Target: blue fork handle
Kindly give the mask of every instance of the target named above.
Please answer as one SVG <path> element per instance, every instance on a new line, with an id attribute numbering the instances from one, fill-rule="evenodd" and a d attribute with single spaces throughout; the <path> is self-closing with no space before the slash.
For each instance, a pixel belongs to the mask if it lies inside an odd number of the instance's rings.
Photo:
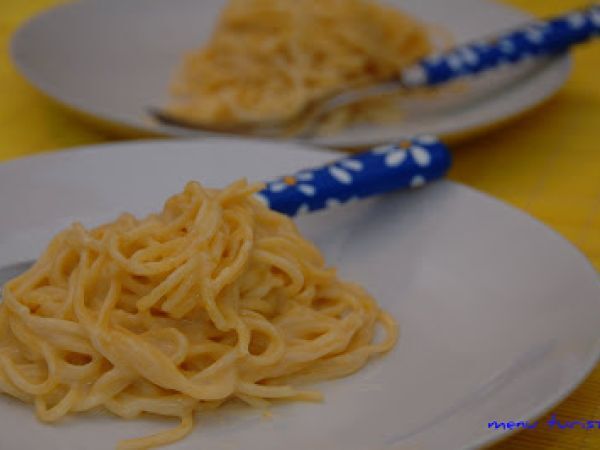
<path id="1" fill-rule="evenodd" d="M 433 86 L 448 82 L 460 77 L 476 74 L 502 65 L 515 64 L 528 57 L 555 54 L 565 51 L 570 47 L 600 35 L 600 5 L 594 5 L 587 8 L 544 21 L 537 21 L 512 30 L 489 39 L 462 45 L 440 54 L 431 56 L 402 71 L 401 80 L 406 87 Z"/>
<path id="2" fill-rule="evenodd" d="M 300 213 L 319 210 L 332 206 L 402 188 L 414 188 L 444 176 L 451 164 L 451 154 L 445 145 L 432 136 L 419 136 L 409 140 L 405 140 L 393 145 L 383 145 L 370 150 L 340 159 L 320 167 L 303 170 L 295 174 L 281 177 L 266 184 L 266 188 L 254 195 L 272 209 L 293 217 Z"/>

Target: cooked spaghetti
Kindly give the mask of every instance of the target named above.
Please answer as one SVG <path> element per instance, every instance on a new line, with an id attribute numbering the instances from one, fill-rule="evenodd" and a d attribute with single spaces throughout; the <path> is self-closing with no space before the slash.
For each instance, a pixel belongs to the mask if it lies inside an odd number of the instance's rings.
<path id="1" fill-rule="evenodd" d="M 39 419 L 52 423 L 69 413 L 101 408 L 128 419 L 147 413 L 180 419 L 178 427 L 149 436 L 119 442 L 119 449 L 140 449 L 169 444 L 191 432 L 195 411 L 218 406 L 232 398 L 254 406 L 265 407 L 271 399 L 319 400 L 319 393 L 298 387 L 301 383 L 347 375 L 361 368 L 371 356 L 390 350 L 396 339 L 396 324 L 359 285 L 340 280 L 333 269 L 326 267 L 318 250 L 301 236 L 291 219 L 272 211 L 251 196 L 260 187 L 239 181 L 222 190 L 208 190 L 193 182 L 166 202 L 163 211 L 140 220 L 126 213 L 113 222 L 89 230 L 77 223 L 57 235 L 32 268 L 5 285 L 0 313 L 0 390 L 34 406 Z M 379 323 L 386 333 L 380 340 L 374 334 Z"/>
<path id="2" fill-rule="evenodd" d="M 403 68 L 429 53 L 431 46 L 426 27 L 415 19 L 394 8 L 378 4 L 371 0 L 230 0 L 206 46 L 188 55 L 172 86 L 175 100 L 169 109 L 173 115 L 206 123 L 225 125 L 260 120 L 279 119 L 294 116 L 309 102 L 329 92 L 392 77 Z M 339 126 L 360 120 L 378 120 L 393 111 L 396 101 L 389 97 L 374 99 L 336 110 L 327 121 Z"/>

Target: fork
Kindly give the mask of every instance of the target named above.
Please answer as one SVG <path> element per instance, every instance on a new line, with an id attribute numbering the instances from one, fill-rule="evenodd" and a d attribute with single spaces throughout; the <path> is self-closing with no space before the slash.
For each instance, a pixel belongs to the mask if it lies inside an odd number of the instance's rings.
<path id="1" fill-rule="evenodd" d="M 480 39 L 428 57 L 405 69 L 392 78 L 364 86 L 352 86 L 331 91 L 306 103 L 300 111 L 282 119 L 248 121 L 231 124 L 218 124 L 198 121 L 179 117 L 163 109 L 152 107 L 148 109 L 150 115 L 164 125 L 191 130 L 199 130 L 207 132 L 226 133 L 266 137 L 295 137 L 305 138 L 314 134 L 322 118 L 336 109 L 384 94 L 423 87 L 438 86 L 463 77 L 468 77 L 506 65 L 517 64 L 525 59 L 560 53 L 573 46 L 600 34 L 600 5 L 595 4 L 584 9 L 573 11 L 557 17 L 542 21 L 534 21 L 486 39 Z"/>
<path id="2" fill-rule="evenodd" d="M 451 154 L 447 147 L 434 136 L 418 136 L 410 140 L 401 141 L 395 144 L 379 146 L 363 152 L 340 158 L 318 167 L 302 170 L 293 174 L 281 176 L 266 183 L 264 189 L 254 194 L 256 198 L 274 210 L 292 217 L 301 214 L 336 207 L 342 204 L 404 188 L 416 188 L 443 177 L 451 166 Z M 19 275 L 32 265 L 34 261 L 25 261 L 0 267 L 0 287 L 8 280 Z"/>

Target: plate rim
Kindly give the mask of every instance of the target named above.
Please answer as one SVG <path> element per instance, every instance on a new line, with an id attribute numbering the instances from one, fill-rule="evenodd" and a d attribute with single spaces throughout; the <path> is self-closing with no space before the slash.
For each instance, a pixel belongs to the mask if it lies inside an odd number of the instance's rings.
<path id="1" fill-rule="evenodd" d="M 227 142 L 241 144 L 250 141 L 263 144 L 274 148 L 281 143 L 260 139 L 247 139 L 218 136 L 218 137 L 173 140 L 169 139 L 143 139 L 131 141 L 120 141 L 87 145 L 65 148 L 50 152 L 22 157 L 0 163 L 0 174 L 4 171 L 15 170 L 39 161 L 50 160 L 59 160 L 73 156 L 80 157 L 87 155 L 120 151 L 127 148 L 164 145 L 177 146 L 191 150 L 192 145 L 198 144 L 207 145 L 222 145 Z M 474 195 L 481 201 L 493 204 L 495 207 L 510 210 L 537 227 L 541 227 L 565 248 L 576 254 L 581 259 L 582 267 L 593 275 L 598 275 L 599 271 L 593 265 L 590 258 L 580 249 L 556 230 L 526 211 L 483 191 L 459 182 L 445 178 L 437 182 L 455 186 L 461 190 Z M 563 401 L 588 379 L 591 373 L 600 363 L 600 334 L 599 334 L 581 369 L 566 382 L 562 388 L 522 416 L 512 420 L 534 420 L 546 413 Z M 466 443 L 465 449 L 475 449 L 493 444 L 508 438 L 520 430 L 489 430 L 481 437 Z M 319 158 L 329 156 L 334 157 L 341 153 L 333 150 L 318 151 L 312 146 L 306 143 L 286 142 L 289 151 L 297 153 L 312 153 Z M 600 292 L 600 278 L 597 278 L 598 291 Z"/>

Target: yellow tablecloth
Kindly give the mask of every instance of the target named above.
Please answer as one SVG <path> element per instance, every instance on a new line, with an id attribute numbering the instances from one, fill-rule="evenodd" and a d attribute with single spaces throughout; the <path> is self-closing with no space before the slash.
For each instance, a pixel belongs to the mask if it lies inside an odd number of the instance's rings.
<path id="1" fill-rule="evenodd" d="M 517 126 L 511 124 L 468 142 L 454 146 L 455 163 L 450 177 L 492 194 L 532 214 L 559 232 L 583 251 L 600 270 L 600 81 L 600 42 L 575 50 L 574 71 L 565 87 L 548 103 L 520 119 Z M 102 131 L 87 125 L 52 103 L 29 87 L 9 63 L 8 44 L 10 35 L 23 20 L 36 12 L 59 2 L 61 0 L 3 0 L 0 4 L 0 161 L 71 146 L 95 143 L 112 139 Z M 600 449 L 600 431 L 541 429 L 523 431 L 495 446 L 493 450 L 583 450 Z M 600 420 L 600 366 L 584 383 L 552 412 L 561 420 Z M 541 16 L 545 16 L 583 5 L 583 0 L 507 0 L 512 4 Z"/>

